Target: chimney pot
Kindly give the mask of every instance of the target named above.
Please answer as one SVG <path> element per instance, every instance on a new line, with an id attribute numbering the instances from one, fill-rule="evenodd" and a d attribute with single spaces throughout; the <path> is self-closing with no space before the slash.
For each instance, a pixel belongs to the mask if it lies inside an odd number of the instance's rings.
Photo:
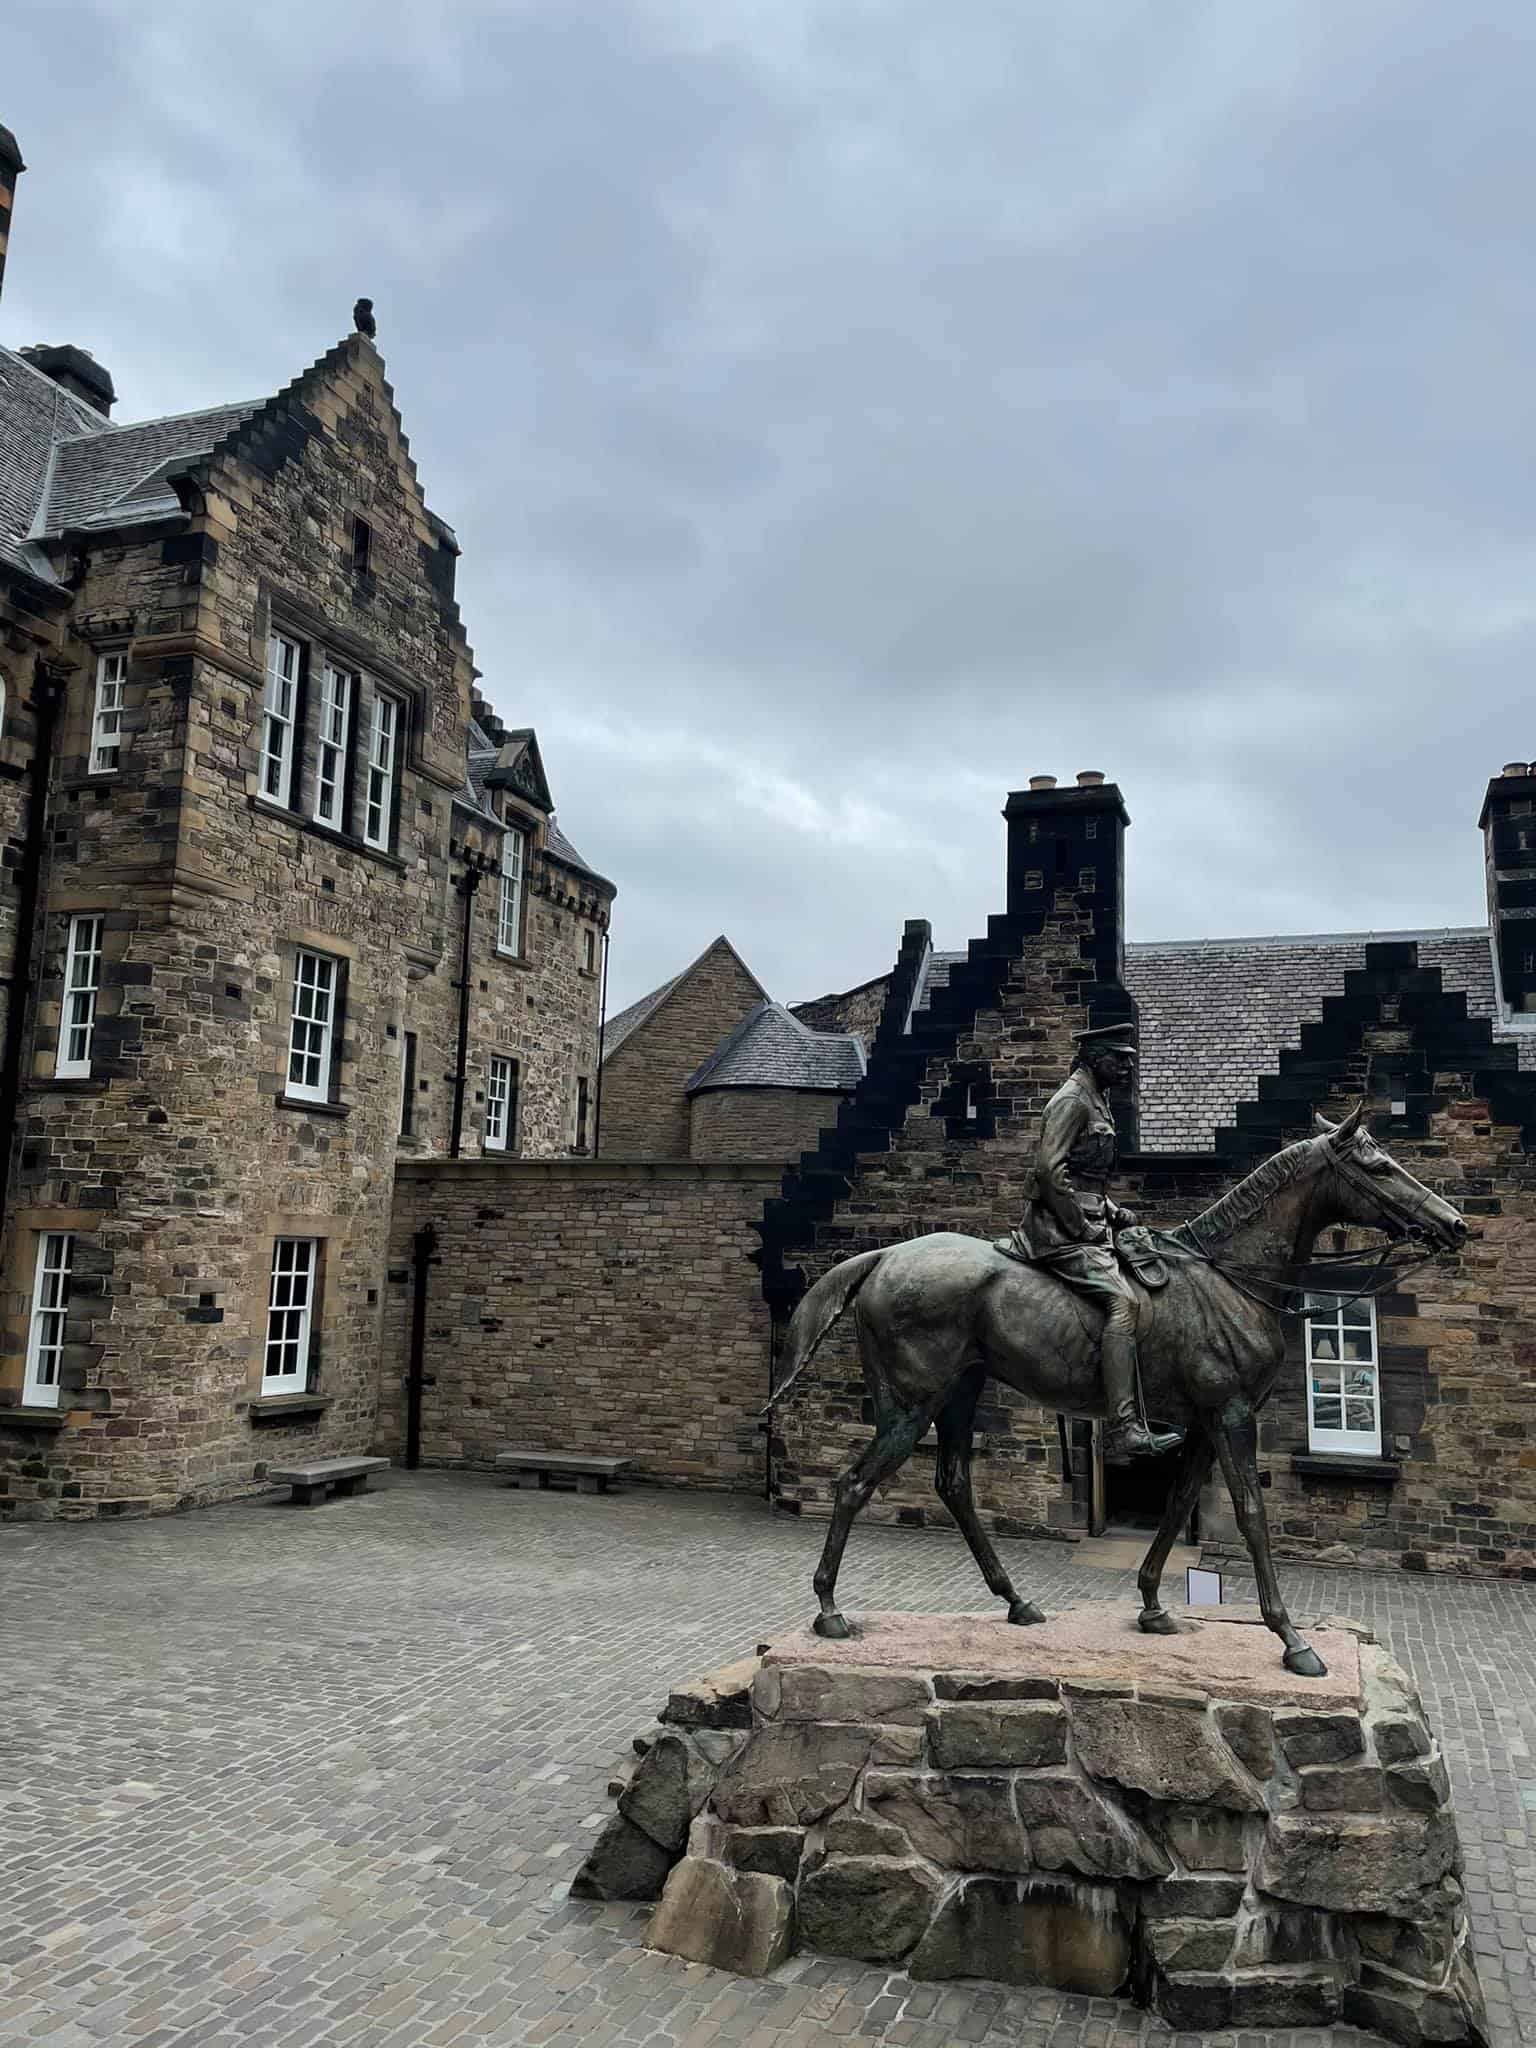
<path id="1" fill-rule="evenodd" d="M 1030 790 L 1034 791 L 1054 789 L 1057 785 L 1057 778 L 1053 775 L 1038 775 L 1029 777 L 1028 786 Z"/>
<path id="2" fill-rule="evenodd" d="M 1531 770 L 1528 764 L 1523 762 L 1506 763 L 1501 770 L 1501 775 L 1506 778 L 1513 777 L 1524 777 L 1530 774 Z"/>
<path id="3" fill-rule="evenodd" d="M 1106 779 L 1104 774 L 1099 771 L 1078 771 L 1076 780 L 1079 787 L 1095 787 L 1102 786 Z"/>

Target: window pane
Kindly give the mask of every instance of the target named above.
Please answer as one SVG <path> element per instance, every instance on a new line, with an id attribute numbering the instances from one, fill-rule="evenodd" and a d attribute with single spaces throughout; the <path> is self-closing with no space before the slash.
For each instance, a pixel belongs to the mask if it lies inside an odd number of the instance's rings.
<path id="1" fill-rule="evenodd" d="M 1337 1332 L 1330 1330 L 1314 1331 L 1312 1346 L 1312 1357 L 1316 1360 L 1336 1360 L 1339 1355 Z"/>
<path id="2" fill-rule="evenodd" d="M 1376 1428 L 1376 1414 L 1374 1401 L 1349 1399 L 1345 1404 L 1345 1426 L 1349 1431 L 1373 1435 Z"/>
<path id="3" fill-rule="evenodd" d="M 1338 1373 L 1322 1373 L 1314 1371 L 1312 1378 L 1312 1387 L 1314 1396 L 1327 1396 L 1338 1397 L 1341 1391 L 1340 1379 Z"/>
<path id="4" fill-rule="evenodd" d="M 1327 1400 L 1319 1399 L 1314 1401 L 1313 1414 L 1313 1425 L 1319 1429 L 1337 1430 L 1341 1428 L 1342 1403 L 1336 1398 Z"/>
<path id="5" fill-rule="evenodd" d="M 1343 1306 L 1341 1311 L 1343 1323 L 1347 1326 L 1369 1328 L 1371 1321 L 1371 1304 L 1368 1298 L 1363 1297 Z"/>

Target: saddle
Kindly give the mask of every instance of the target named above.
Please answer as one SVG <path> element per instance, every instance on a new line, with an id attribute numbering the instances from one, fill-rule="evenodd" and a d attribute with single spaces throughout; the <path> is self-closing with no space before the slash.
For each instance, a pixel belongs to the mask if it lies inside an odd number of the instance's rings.
<path id="1" fill-rule="evenodd" d="M 1156 1245 L 1157 1233 L 1147 1226 L 1137 1225 L 1116 1233 L 1113 1246 L 1118 1260 L 1145 1289 L 1156 1292 L 1166 1286 L 1169 1278 L 1168 1265 Z M 1008 1235 L 994 1240 L 995 1249 L 1025 1264 L 1036 1265 L 1048 1273 L 1051 1262 L 1049 1257 L 1041 1258 L 1032 1253 L 1021 1230 L 1016 1229 Z"/>

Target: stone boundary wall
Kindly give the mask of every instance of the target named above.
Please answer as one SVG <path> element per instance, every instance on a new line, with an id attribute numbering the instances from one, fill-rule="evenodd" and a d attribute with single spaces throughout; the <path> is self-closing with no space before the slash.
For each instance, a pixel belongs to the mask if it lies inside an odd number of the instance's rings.
<path id="1" fill-rule="evenodd" d="M 397 1179 L 381 1368 L 379 1450 L 403 1455 L 413 1296 L 412 1239 L 430 1221 L 439 1237 L 429 1277 L 422 1432 L 423 1463 L 488 1466 L 504 1446 L 630 1457 L 647 1481 L 751 1492 L 764 1486 L 765 1440 L 756 1418 L 768 1395 L 770 1323 L 754 1262 L 764 1200 L 777 1191 L 782 1167 L 774 1162 L 461 1161 L 402 1164 Z"/>

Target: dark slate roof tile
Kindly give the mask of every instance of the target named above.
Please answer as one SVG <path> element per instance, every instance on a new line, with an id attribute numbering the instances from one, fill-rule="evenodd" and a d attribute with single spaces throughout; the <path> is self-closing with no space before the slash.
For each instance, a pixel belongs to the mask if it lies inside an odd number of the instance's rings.
<path id="1" fill-rule="evenodd" d="M 739 1087 L 853 1091 L 863 1077 L 866 1062 L 861 1040 L 853 1033 L 822 1033 L 811 1030 L 782 1005 L 767 1000 L 750 1011 L 686 1082 L 685 1093 Z"/>
<path id="2" fill-rule="evenodd" d="M 1259 1076 L 1278 1073 L 1280 1051 L 1298 1046 L 1304 1025 L 1321 1020 L 1325 997 L 1344 994 L 1346 974 L 1364 967 L 1367 944 L 1416 939 L 1421 967 L 1440 969 L 1444 989 L 1466 994 L 1469 1015 L 1493 1019 L 1496 1008 L 1489 935 L 1485 928 L 1450 928 L 1425 931 L 1329 934 L 1127 945 L 1124 982 L 1137 1003 L 1139 1023 L 1139 1140 L 1144 1150 L 1205 1150 L 1213 1146 L 1217 1127 L 1232 1124 L 1238 1103 L 1256 1098 Z M 1495 1024 L 1495 1036 L 1517 1043 L 1522 1066 L 1536 1066 L 1536 1037 Z"/>
<path id="3" fill-rule="evenodd" d="M 33 526 L 34 536 L 59 534 L 72 529 L 121 523 L 129 516 L 141 518 L 181 509 L 162 479 L 177 463 L 205 454 L 259 409 L 260 401 L 250 401 L 115 427 L 60 441 L 43 503 Z M 162 484 L 158 490 L 145 489 L 153 478 Z"/>

